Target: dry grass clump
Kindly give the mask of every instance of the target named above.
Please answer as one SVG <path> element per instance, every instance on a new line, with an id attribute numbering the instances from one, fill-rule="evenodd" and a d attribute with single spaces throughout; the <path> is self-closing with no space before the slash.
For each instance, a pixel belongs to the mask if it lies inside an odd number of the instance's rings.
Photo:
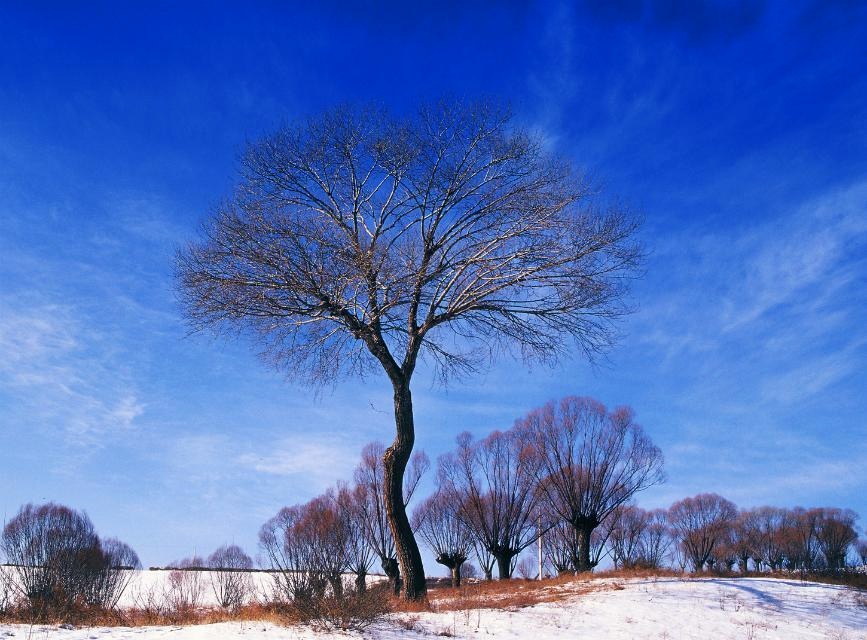
<path id="1" fill-rule="evenodd" d="M 635 568 L 603 571 L 594 573 L 568 574 L 547 578 L 541 581 L 521 579 L 482 581 L 466 581 L 461 588 L 453 588 L 447 580 L 431 579 L 428 583 L 428 596 L 424 601 L 412 602 L 393 600 L 393 610 L 410 614 L 425 612 L 441 612 L 464 611 L 475 609 L 491 609 L 514 610 L 542 603 L 562 601 L 575 596 L 598 591 L 617 590 L 624 588 L 619 581 L 630 579 L 654 579 L 664 577 L 681 577 L 681 573 L 666 569 Z"/>
<path id="2" fill-rule="evenodd" d="M 591 592 L 618 588 L 617 584 L 591 580 L 596 576 L 589 574 L 565 575 L 545 579 L 541 581 L 520 579 L 487 581 L 467 581 L 458 589 L 434 580 L 429 586 L 427 599 L 419 602 L 393 601 L 394 610 L 406 613 L 463 611 L 475 609 L 504 609 L 512 610 L 531 606 L 539 603 L 560 601 L 573 596 Z"/>
<path id="3" fill-rule="evenodd" d="M 807 573 L 800 577 L 806 580 L 827 584 L 846 586 L 865 592 L 865 596 L 867 596 L 867 574 L 862 571 L 852 570 L 843 570 L 845 571 Z M 792 576 L 781 575 L 780 577 L 786 577 L 791 578 Z"/>
<path id="4" fill-rule="evenodd" d="M 22 597 L 6 597 L 5 592 L 0 594 L 0 622 L 19 624 L 72 624 L 78 626 L 132 627 L 151 626 L 200 625 L 237 621 L 271 622 L 278 625 L 305 624 L 318 629 L 339 630 L 363 630 L 392 611 L 392 597 L 386 584 L 370 586 L 366 591 L 345 590 L 336 594 L 330 591 L 295 600 L 268 597 L 264 594 L 242 605 L 229 607 L 201 606 L 199 598 L 179 598 L 172 585 L 166 588 L 151 587 L 135 593 L 133 606 L 129 608 L 109 608 L 75 603 L 62 609 L 55 607 L 39 607 L 35 600 Z M 179 572 L 186 575 L 192 572 Z"/>
<path id="5" fill-rule="evenodd" d="M 580 574 L 587 578 L 601 579 L 605 578 L 632 579 L 651 579 L 665 577 L 683 577 L 683 573 L 678 571 L 666 568 L 629 568 L 625 569 L 611 569 L 599 571 L 592 574 Z"/>

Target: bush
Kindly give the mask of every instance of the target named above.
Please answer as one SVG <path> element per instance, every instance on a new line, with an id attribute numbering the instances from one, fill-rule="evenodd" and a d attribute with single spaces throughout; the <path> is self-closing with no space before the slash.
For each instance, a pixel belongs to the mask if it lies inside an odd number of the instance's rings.
<path id="1" fill-rule="evenodd" d="M 1 546 L 11 566 L 10 579 L 26 602 L 32 617 L 37 619 L 56 618 L 80 618 L 92 610 L 107 610 L 115 607 L 129 580 L 123 570 L 140 566 L 139 559 L 130 547 L 116 540 L 101 541 L 87 515 L 61 505 L 49 503 L 39 506 L 29 504 L 22 507 L 14 518 L 7 523 L 3 530 Z"/>
<path id="2" fill-rule="evenodd" d="M 203 559 L 194 556 L 172 563 L 173 568 L 168 577 L 168 581 L 165 587 L 163 596 L 165 605 L 169 611 L 178 615 L 184 617 L 201 606 L 204 588 L 202 576 L 200 569 L 204 568 L 206 563 Z"/>
<path id="3" fill-rule="evenodd" d="M 252 586 L 249 571 L 253 566 L 252 559 L 239 547 L 235 545 L 219 547 L 208 559 L 208 566 L 211 570 L 209 575 L 212 589 L 219 605 L 224 609 L 237 610 L 248 600 L 252 591 Z"/>
<path id="4" fill-rule="evenodd" d="M 337 595 L 330 593 L 318 598 L 307 598 L 290 605 L 292 617 L 300 622 L 309 624 L 315 628 L 325 630 L 363 630 L 379 620 L 391 611 L 390 588 L 388 584 L 377 583 L 363 591 L 347 590 Z"/>
<path id="5" fill-rule="evenodd" d="M 13 597 L 12 579 L 9 567 L 4 566 L 0 566 L 0 620 L 4 619 L 9 613 L 12 605 Z"/>
<path id="6" fill-rule="evenodd" d="M 389 610 L 390 599 L 384 587 L 379 584 L 367 591 L 360 585 L 354 589 L 344 583 L 344 575 L 351 567 L 352 536 L 346 513 L 331 491 L 303 505 L 285 508 L 263 525 L 259 535 L 261 549 L 274 571 L 274 585 L 273 596 L 276 602 L 292 619 L 318 627 L 342 629 L 360 629 L 367 626 Z"/>

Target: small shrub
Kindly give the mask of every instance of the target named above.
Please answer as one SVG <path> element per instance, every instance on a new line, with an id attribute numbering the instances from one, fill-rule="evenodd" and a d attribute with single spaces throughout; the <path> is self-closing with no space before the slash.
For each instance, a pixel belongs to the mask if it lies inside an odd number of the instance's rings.
<path id="1" fill-rule="evenodd" d="M 419 633 L 423 631 L 423 629 L 420 624 L 420 617 L 417 615 L 407 615 L 396 619 L 395 621 L 396 625 L 406 631 Z"/>
<path id="2" fill-rule="evenodd" d="M 323 630 L 362 631 L 392 611 L 390 604 L 390 594 L 387 586 L 376 585 L 364 591 L 347 590 L 337 595 L 332 593 L 324 596 L 290 603 L 290 610 L 297 621 Z"/>
<path id="3" fill-rule="evenodd" d="M 13 590 L 11 572 L 9 567 L 4 566 L 0 566 L 0 620 L 5 619 L 9 614 L 12 607 L 13 597 Z"/>
<path id="4" fill-rule="evenodd" d="M 219 547 L 208 559 L 209 575 L 211 587 L 218 603 L 223 609 L 236 610 L 245 604 L 252 594 L 252 586 L 249 571 L 253 566 L 252 559 L 239 547 L 235 545 Z"/>
<path id="5" fill-rule="evenodd" d="M 205 561 L 197 557 L 191 557 L 172 564 L 173 568 L 169 574 L 167 583 L 164 588 L 163 598 L 168 611 L 182 618 L 188 616 L 190 612 L 194 611 L 200 607 L 204 590 L 201 568 L 205 566 Z"/>
<path id="6" fill-rule="evenodd" d="M 168 618 L 170 612 L 165 595 L 165 591 L 157 585 L 150 585 L 138 589 L 133 596 L 132 600 L 133 602 L 132 613 L 136 619 L 140 620 L 144 624 L 157 624 L 161 621 Z"/>
<path id="7" fill-rule="evenodd" d="M 518 576 L 526 580 L 530 580 L 536 578 L 538 575 L 538 565 L 533 562 L 532 558 L 528 557 L 524 557 L 517 563 L 516 570 Z"/>

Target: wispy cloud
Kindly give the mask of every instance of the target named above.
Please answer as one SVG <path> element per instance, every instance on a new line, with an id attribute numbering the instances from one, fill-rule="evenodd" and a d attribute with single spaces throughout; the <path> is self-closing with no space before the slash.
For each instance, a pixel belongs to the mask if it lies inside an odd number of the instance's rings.
<path id="1" fill-rule="evenodd" d="M 767 388 L 781 389 L 783 378 L 797 379 L 805 369 L 812 370 L 818 380 L 804 389 L 823 390 L 822 378 L 829 383 L 852 371 L 867 337 L 861 304 L 866 300 L 862 284 L 867 276 L 867 180 L 796 206 L 767 221 L 722 233 L 685 233 L 654 256 L 654 267 L 663 272 L 671 265 L 690 265 L 687 271 L 667 277 L 675 285 L 656 289 L 637 320 L 641 328 L 637 338 L 673 365 L 684 357 L 698 358 L 703 373 L 718 367 L 750 369 L 751 374 L 768 375 Z"/>
<path id="2" fill-rule="evenodd" d="M 70 307 L 58 304 L 40 303 L 25 306 L 4 298 L 0 303 L 0 390 L 10 399 L 6 410 L 13 410 L 20 425 L 43 430 L 53 430 L 62 434 L 68 444 L 80 447 L 97 447 L 103 445 L 106 439 L 133 428 L 144 407 L 128 370 L 119 359 L 115 348 L 95 329 Z"/>
<path id="3" fill-rule="evenodd" d="M 350 446 L 336 434 L 326 434 L 315 436 L 297 433 L 262 446 L 238 456 L 237 460 L 239 464 L 258 473 L 269 474 L 291 478 L 293 483 L 320 490 L 339 481 L 347 481 L 351 479 L 353 468 L 357 462 L 359 454 L 357 448 Z"/>
<path id="4" fill-rule="evenodd" d="M 728 283 L 724 297 L 723 330 L 732 330 L 759 319 L 769 311 L 782 305 L 793 304 L 806 312 L 825 313 L 824 303 L 832 305 L 848 298 L 845 287 L 854 284 L 860 272 L 867 268 L 862 253 L 867 245 L 867 180 L 813 200 L 778 218 L 765 223 L 733 242 L 727 243 L 737 277 Z"/>

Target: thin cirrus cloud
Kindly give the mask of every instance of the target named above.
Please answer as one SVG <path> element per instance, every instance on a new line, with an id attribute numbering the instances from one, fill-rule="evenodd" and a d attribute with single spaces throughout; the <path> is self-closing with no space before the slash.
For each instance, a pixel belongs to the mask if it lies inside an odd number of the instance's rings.
<path id="1" fill-rule="evenodd" d="M 339 480 L 349 480 L 359 452 L 356 448 L 348 446 L 335 434 L 325 434 L 319 437 L 296 435 L 279 440 L 267 448 L 242 454 L 237 459 L 238 464 L 255 472 L 292 478 L 294 483 L 301 483 L 310 488 L 321 490 Z"/>
<path id="2" fill-rule="evenodd" d="M 19 425 L 60 434 L 68 444 L 78 447 L 106 446 L 107 438 L 134 427 L 136 420 L 144 411 L 144 407 L 124 365 L 112 353 L 114 349 L 97 330 L 90 328 L 88 320 L 77 317 L 72 309 L 56 304 L 44 303 L 21 307 L 7 299 L 2 301 L 3 313 L 0 317 L 0 387 L 7 398 L 5 411 L 14 415 Z"/>
<path id="3" fill-rule="evenodd" d="M 747 228 L 727 232 L 684 234 L 652 259 L 663 271 L 673 264 L 690 265 L 682 276 L 674 275 L 677 287 L 653 296 L 638 316 L 638 324 L 646 329 L 638 333 L 642 341 L 675 359 L 688 354 L 714 353 L 724 359 L 735 357 L 723 351 L 735 341 L 743 352 L 745 344 L 755 347 L 747 353 L 749 359 L 783 358 L 786 369 L 796 370 L 804 363 L 793 358 L 793 350 L 809 358 L 820 344 L 844 356 L 855 355 L 866 337 L 856 301 L 865 294 L 857 284 L 867 278 L 867 264 L 863 257 L 867 242 L 867 182 L 860 182 L 811 201 L 773 219 Z M 822 362 L 833 367 L 836 358 L 823 355 Z M 851 357 L 840 358 L 851 363 Z"/>

